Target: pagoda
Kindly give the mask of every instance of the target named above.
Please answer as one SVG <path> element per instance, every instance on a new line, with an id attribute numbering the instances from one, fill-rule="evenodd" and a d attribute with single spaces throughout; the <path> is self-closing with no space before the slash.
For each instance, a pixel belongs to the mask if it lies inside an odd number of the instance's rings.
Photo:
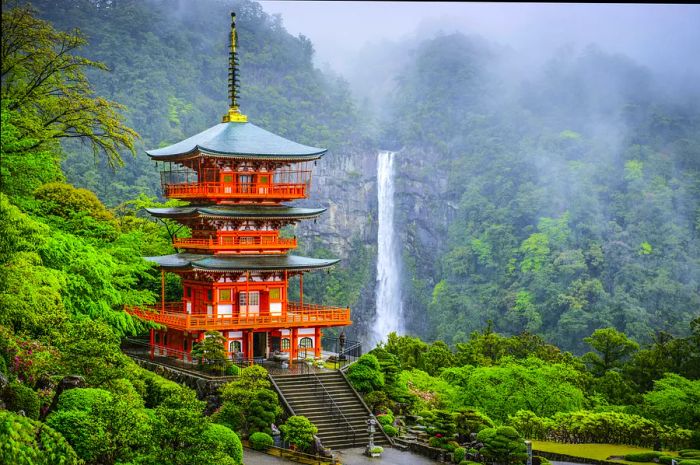
<path id="1" fill-rule="evenodd" d="M 189 228 L 192 237 L 175 237 L 172 244 L 182 253 L 145 258 L 160 265 L 162 281 L 161 303 L 151 306 L 126 307 L 126 311 L 135 316 L 158 324 L 161 329 L 151 329 L 151 352 L 178 354 L 187 360 L 194 343 L 204 340 L 206 331 L 218 331 L 225 339 L 225 351 L 230 359 L 249 361 L 264 359 L 275 353 L 288 356 L 290 361 L 296 360 L 299 354 L 320 356 L 323 328 L 350 325 L 350 309 L 317 305 L 303 301 L 303 273 L 330 267 L 340 260 L 317 259 L 289 254 L 297 245 L 297 238 L 280 235 L 280 229 L 299 221 L 318 217 L 325 209 L 299 208 L 282 203 L 308 197 L 311 179 L 311 163 L 321 158 L 327 150 L 293 142 L 249 123 L 238 107 L 237 38 L 234 13 L 232 13 L 229 65 L 229 88 L 230 108 L 221 123 L 173 145 L 145 152 L 155 161 L 162 162 L 161 182 L 165 197 L 188 201 L 190 206 L 146 209 L 155 217 L 171 219 Z M 166 271 L 181 276 L 183 288 L 182 301 L 165 303 L 164 284 Z M 288 292 L 290 279 L 299 276 L 299 296 L 294 302 Z"/>

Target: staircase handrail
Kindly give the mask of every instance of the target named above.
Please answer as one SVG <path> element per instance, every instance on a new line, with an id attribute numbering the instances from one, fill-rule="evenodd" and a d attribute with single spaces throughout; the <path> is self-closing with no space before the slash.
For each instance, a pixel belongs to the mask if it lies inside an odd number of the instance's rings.
<path id="1" fill-rule="evenodd" d="M 318 391 L 318 387 L 321 387 L 325 395 L 330 402 L 332 411 L 337 412 L 336 419 L 339 414 L 346 426 L 346 431 L 352 434 L 353 439 L 352 443 L 355 447 L 357 439 L 357 431 L 352 426 L 335 402 L 328 392 L 323 384 L 316 374 L 313 372 L 311 373 L 314 378 L 316 382 L 316 391 Z"/>
<path id="2" fill-rule="evenodd" d="M 279 387 L 275 381 L 273 376 L 272 375 L 268 373 L 268 378 L 271 382 L 271 383 L 277 392 L 283 404 L 290 414 L 294 417 L 295 413 L 293 409 L 287 400 L 282 391 Z"/>
<path id="3" fill-rule="evenodd" d="M 344 379 L 355 395 L 360 401 L 366 410 L 370 415 L 374 416 L 373 412 L 369 408 L 360 394 L 356 390 L 352 384 L 347 377 L 342 369 L 338 370 Z M 393 439 L 387 435 L 379 421 L 377 421 L 377 426 L 379 426 L 379 430 L 385 437 L 392 446 L 394 445 Z M 347 365 L 349 366 L 353 364 Z"/>

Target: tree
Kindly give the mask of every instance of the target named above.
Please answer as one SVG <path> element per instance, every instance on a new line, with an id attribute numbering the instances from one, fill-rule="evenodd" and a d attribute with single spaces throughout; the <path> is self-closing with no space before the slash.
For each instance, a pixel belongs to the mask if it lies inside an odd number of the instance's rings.
<path id="1" fill-rule="evenodd" d="M 623 360 L 639 349 L 639 345 L 635 342 L 629 339 L 626 335 L 615 329 L 609 328 L 598 329 L 589 337 L 584 338 L 584 341 L 599 353 L 590 352 L 585 355 L 584 359 L 595 374 L 600 375 L 607 371 L 620 366 Z"/>
<path id="2" fill-rule="evenodd" d="M 0 445 L 0 463 L 6 464 L 27 465 L 41 464 L 50 465 L 76 465 L 80 463 L 74 450 L 62 435 L 50 427 L 39 422 L 13 413 L 8 411 L 0 410 Z"/>
<path id="3" fill-rule="evenodd" d="M 1 93 L 2 99 L 7 101 L 7 108 L 20 116 L 12 122 L 19 132 L 18 139 L 32 142 L 21 147 L 22 151 L 35 151 L 54 141 L 64 139 L 79 139 L 87 142 L 92 148 L 94 155 L 104 154 L 111 167 L 123 164 L 119 151 L 124 148 L 134 152 L 134 141 L 138 134 L 123 124 L 123 117 L 118 113 L 125 107 L 95 95 L 85 73 L 92 70 L 107 70 L 105 65 L 74 54 L 75 50 L 87 43 L 78 30 L 68 33 L 55 30 L 50 23 L 33 17 L 36 12 L 29 4 L 2 11 L 2 46 L 0 55 L 2 83 Z"/>
<path id="4" fill-rule="evenodd" d="M 384 377 L 377 357 L 371 354 L 364 354 L 355 363 L 351 365 L 347 372 L 348 379 L 357 390 L 364 393 L 380 389 L 384 384 Z"/>
<path id="5" fill-rule="evenodd" d="M 226 340 L 220 332 L 216 331 L 207 331 L 203 340 L 194 344 L 191 354 L 193 358 L 199 359 L 201 363 L 207 364 L 212 368 L 217 368 L 222 369 L 226 359 L 226 355 L 224 345 Z"/>
<path id="6" fill-rule="evenodd" d="M 527 457 L 527 451 L 524 440 L 516 430 L 509 426 L 503 426 L 496 428 L 486 428 L 480 431 L 477 436 L 477 440 L 485 445 L 479 451 L 482 455 L 496 463 L 501 464 L 522 463 Z"/>
<path id="7" fill-rule="evenodd" d="M 442 341 L 435 341 L 426 352 L 422 353 L 420 357 L 420 364 L 422 369 L 432 376 L 438 375 L 443 368 L 453 366 L 455 362 L 455 357 L 448 345 Z"/>
<path id="8" fill-rule="evenodd" d="M 312 424 L 306 417 L 296 415 L 288 418 L 285 424 L 281 425 L 280 429 L 286 441 L 294 445 L 300 450 L 305 451 L 315 442 L 313 437 L 318 431 L 317 427 Z"/>

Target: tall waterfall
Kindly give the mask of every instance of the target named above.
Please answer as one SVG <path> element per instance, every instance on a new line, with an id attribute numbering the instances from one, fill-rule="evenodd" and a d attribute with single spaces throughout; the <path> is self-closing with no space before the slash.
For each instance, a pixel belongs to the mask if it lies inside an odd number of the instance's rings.
<path id="1" fill-rule="evenodd" d="M 377 168 L 378 214 L 378 244 L 376 298 L 376 314 L 370 339 L 371 347 L 385 338 L 392 331 L 403 333 L 403 311 L 401 294 L 400 275 L 401 271 L 399 250 L 396 233 L 394 227 L 394 166 L 395 152 L 383 151 L 378 153 Z"/>

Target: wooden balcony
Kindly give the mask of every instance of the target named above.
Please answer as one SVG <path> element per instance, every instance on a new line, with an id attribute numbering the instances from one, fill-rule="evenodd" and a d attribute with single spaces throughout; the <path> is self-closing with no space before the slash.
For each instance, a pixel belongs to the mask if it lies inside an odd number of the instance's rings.
<path id="1" fill-rule="evenodd" d="M 230 200 L 268 201 L 277 202 L 307 198 L 307 183 L 242 183 L 206 182 L 194 182 L 191 183 L 163 184 L 164 194 L 167 198 L 187 199 Z"/>
<path id="2" fill-rule="evenodd" d="M 187 331 L 223 330 L 277 328 L 346 326 L 351 324 L 349 308 L 340 308 L 304 303 L 288 302 L 287 311 L 277 315 L 261 313 L 256 315 L 240 314 L 213 316 L 202 314 L 189 314 L 184 311 L 184 302 L 168 302 L 163 306 L 159 304 L 151 306 L 125 306 L 125 311 L 134 316 L 175 329 Z"/>
<path id="3" fill-rule="evenodd" d="M 172 245 L 177 248 L 204 250 L 219 252 L 260 253 L 285 253 L 289 250 L 297 247 L 297 238 L 284 238 L 273 236 L 254 236 L 250 237 L 230 236 L 222 236 L 210 239 L 192 238 L 175 238 Z"/>

